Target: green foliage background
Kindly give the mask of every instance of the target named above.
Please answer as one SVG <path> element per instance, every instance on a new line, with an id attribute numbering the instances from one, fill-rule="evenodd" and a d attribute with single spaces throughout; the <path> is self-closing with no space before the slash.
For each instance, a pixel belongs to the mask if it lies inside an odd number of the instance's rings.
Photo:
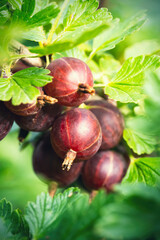
<path id="1" fill-rule="evenodd" d="M 34 173 L 32 169 L 32 157 L 33 147 L 30 145 L 22 151 L 20 151 L 20 146 L 17 137 L 17 131 L 12 131 L 2 142 L 1 140 L 0 149 L 0 199 L 5 198 L 13 203 L 14 208 L 18 207 L 23 210 L 28 201 L 35 200 L 36 196 L 43 191 L 47 192 L 47 186 L 41 181 L 37 177 Z"/>
<path id="2" fill-rule="evenodd" d="M 121 185 L 116 187 L 116 193 L 107 196 L 103 191 L 98 193 L 92 204 L 88 203 L 88 194 L 80 192 L 78 188 L 71 188 L 55 196 L 53 201 L 47 193 L 47 186 L 36 177 L 32 168 L 32 157 L 33 149 L 32 144 L 20 146 L 17 139 L 18 132 L 15 124 L 7 137 L 0 142 L 0 199 L 5 198 L 13 204 L 13 208 L 6 200 L 0 200 L 0 230 L 2 239 L 28 239 L 45 239 L 46 234 L 50 237 L 56 236 L 56 239 L 75 239 L 79 240 L 96 239 L 148 239 L 148 236 L 159 240 L 160 232 L 159 224 L 160 220 L 160 150 L 159 146 L 160 132 L 159 118 L 160 100 L 159 94 L 160 88 L 160 73 L 157 69 L 160 65 L 160 39 L 159 35 L 160 29 L 160 17 L 159 13 L 160 5 L 159 0 L 137 0 L 133 1 L 127 0 L 105 0 L 106 6 L 115 18 L 119 17 L 121 21 L 113 20 L 114 24 L 109 28 L 112 18 L 107 9 L 100 9 L 96 12 L 97 4 L 95 0 L 88 1 L 81 5 L 78 0 L 70 7 L 63 20 L 56 30 L 56 35 L 52 42 L 45 47 L 37 44 L 45 41 L 45 33 L 38 27 L 45 24 L 45 32 L 47 32 L 53 17 L 57 16 L 59 9 L 54 2 L 45 7 L 48 1 L 36 1 L 36 8 L 25 0 L 25 7 L 20 8 L 21 0 L 16 1 L 10 0 L 9 2 L 16 9 L 11 19 L 15 31 L 16 21 L 20 21 L 22 25 L 17 27 L 17 31 L 21 34 L 22 42 L 30 46 L 31 53 L 40 55 L 54 53 L 54 59 L 63 56 L 72 56 L 87 61 L 94 74 L 95 83 L 105 85 L 105 93 L 110 95 L 114 99 L 118 101 L 118 105 L 125 117 L 124 141 L 130 146 L 131 162 L 129 169 Z M 6 80 L 0 79 L 0 100 L 9 100 L 12 96 L 12 101 L 15 105 L 31 101 L 38 95 L 35 86 L 43 86 L 52 79 L 47 75 L 47 70 L 34 68 L 35 69 L 26 69 L 11 76 Z M 0 59 L 4 59 L 10 56 L 4 45 Z M 8 13 L 4 7 L 4 15 L 0 17 L 1 25 L 6 21 Z M 131 152 L 131 148 L 137 154 L 153 154 L 148 156 L 136 158 Z M 88 44 L 81 44 L 79 48 L 74 47 L 90 39 Z M 143 11 L 145 8 L 149 20 L 145 22 L 146 17 Z M 4 43 L 3 38 L 4 31 L 0 38 L 0 43 Z M 17 59 L 18 55 L 12 55 L 11 59 Z M 6 37 L 14 37 L 13 32 Z M 8 1 L 4 0 L 0 7 Z M 16 83 L 20 86 L 18 92 Z M 12 209 L 20 208 L 24 214 L 19 210 Z M 20 99 L 16 98 L 20 92 Z M 62 229 L 62 222 L 66 223 Z M 59 5 L 63 1 L 57 1 Z M 28 139 L 33 137 L 31 133 Z M 102 29 L 106 31 L 101 34 Z"/>

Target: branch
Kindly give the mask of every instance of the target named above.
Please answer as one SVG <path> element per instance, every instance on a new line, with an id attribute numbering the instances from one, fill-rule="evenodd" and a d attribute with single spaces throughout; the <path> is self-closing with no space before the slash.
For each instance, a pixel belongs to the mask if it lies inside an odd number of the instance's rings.
<path id="1" fill-rule="evenodd" d="M 29 66 L 34 67 L 32 66 L 37 67 L 44 67 L 44 65 L 45 65 L 40 57 L 35 57 L 34 58 L 35 54 L 31 53 L 28 49 L 27 47 L 20 43 L 14 40 L 11 43 L 9 48 L 12 53 L 13 51 L 13 54 L 15 54 L 19 55 L 19 60 L 21 57 L 21 55 L 29 55 L 30 57 L 31 58 L 26 57 L 28 58 L 23 58 L 21 59 L 23 63 Z"/>

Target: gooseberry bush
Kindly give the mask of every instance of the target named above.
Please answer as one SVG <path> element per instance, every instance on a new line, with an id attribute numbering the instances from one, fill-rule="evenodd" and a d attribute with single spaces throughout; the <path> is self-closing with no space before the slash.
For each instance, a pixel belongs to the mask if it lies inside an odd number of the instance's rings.
<path id="1" fill-rule="evenodd" d="M 22 150 L 29 144 L 33 146 L 33 154 L 32 163 L 34 172 L 48 187 L 48 193 L 41 193 L 34 202 L 29 202 L 24 211 L 13 208 L 11 203 L 4 197 L 0 202 L 0 239 L 22 239 L 26 240 L 51 239 L 83 240 L 90 239 L 160 239 L 160 144 L 159 140 L 160 132 L 160 78 L 159 69 L 160 65 L 159 46 L 137 52 L 133 50 L 120 58 L 116 58 L 113 49 L 130 35 L 142 28 L 147 19 L 145 12 L 140 12 L 124 21 L 113 17 L 106 7 L 100 8 L 98 0 L 69 0 L 53 2 L 46 0 L 2 0 L 0 6 L 0 141 L 4 139 L 9 132 L 16 131 Z M 30 183 L 30 188 L 35 188 L 34 184 Z"/>

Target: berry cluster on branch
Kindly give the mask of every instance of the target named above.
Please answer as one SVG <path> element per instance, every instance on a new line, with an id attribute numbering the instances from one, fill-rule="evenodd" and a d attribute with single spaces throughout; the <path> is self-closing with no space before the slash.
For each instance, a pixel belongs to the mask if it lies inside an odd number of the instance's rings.
<path id="1" fill-rule="evenodd" d="M 122 154 L 118 153 L 113 150 L 119 143 L 122 137 L 124 127 L 124 123 L 122 115 L 119 110 L 110 99 L 91 100 L 87 101 L 88 97 L 96 92 L 93 87 L 93 78 L 91 70 L 86 63 L 79 59 L 71 57 L 64 57 L 53 61 L 47 66 L 52 77 L 52 82 L 47 84 L 44 88 L 38 88 L 39 94 L 36 100 L 31 103 L 23 104 L 16 106 L 13 105 L 11 100 L 6 102 L 1 102 L 1 112 L 0 125 L 5 125 L 1 134 L 1 139 L 5 137 L 9 131 L 12 125 L 14 120 L 21 129 L 25 132 L 25 137 L 27 131 L 45 132 L 34 146 L 33 161 L 33 168 L 36 174 L 40 175 L 43 180 L 50 181 L 54 181 L 58 183 L 61 188 L 69 185 L 75 181 L 81 175 L 85 187 L 90 190 L 104 188 L 109 191 L 112 190 L 113 185 L 121 181 L 125 174 L 128 166 L 128 162 Z M 13 71 L 16 72 L 28 67 L 27 65 L 21 64 L 19 59 L 18 65 L 13 67 Z M 19 137 L 22 142 L 23 138 Z"/>

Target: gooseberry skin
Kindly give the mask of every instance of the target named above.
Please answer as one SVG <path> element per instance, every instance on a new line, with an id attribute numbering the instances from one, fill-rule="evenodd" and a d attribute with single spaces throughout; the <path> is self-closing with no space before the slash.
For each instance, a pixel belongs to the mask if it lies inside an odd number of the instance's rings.
<path id="1" fill-rule="evenodd" d="M 62 106 L 56 103 L 57 104 L 51 105 L 46 105 L 37 112 L 36 114 L 27 116 L 21 116 L 15 115 L 15 122 L 23 129 L 28 131 L 41 132 L 48 130 L 53 124 L 54 121 L 56 117 L 60 114 L 62 110 Z"/>
<path id="2" fill-rule="evenodd" d="M 122 155 L 114 151 L 100 151 L 87 161 L 86 161 L 82 170 L 82 180 L 85 187 L 90 190 L 97 190 L 101 188 L 103 188 L 107 190 L 107 191 L 111 191 L 114 185 L 115 184 L 120 183 L 123 178 L 126 172 L 128 165 L 127 161 L 126 161 Z"/>
<path id="3" fill-rule="evenodd" d="M 68 151 L 71 150 L 75 151 L 77 155 L 75 161 L 84 160 L 86 160 L 93 156 L 99 149 L 102 140 L 101 129 L 99 123 L 94 115 L 89 110 L 85 109 L 77 108 L 75 108 L 69 111 L 68 111 L 61 115 L 54 121 L 53 126 L 51 132 L 51 142 L 54 149 L 57 154 L 62 158 L 64 158 Z"/>
<path id="4" fill-rule="evenodd" d="M 50 96 L 58 99 L 58 103 L 63 105 L 66 106 L 77 106 L 84 102 L 86 100 L 87 100 L 90 94 L 79 91 L 79 84 L 84 84 L 92 88 L 93 86 L 93 77 L 91 71 L 87 65 L 86 63 L 79 59 L 70 57 L 64 57 L 55 60 L 49 64 L 47 68 L 51 71 L 50 74 L 53 78 L 51 83 L 47 84 L 44 88 L 46 94 Z"/>
<path id="5" fill-rule="evenodd" d="M 7 109 L 2 101 L 0 101 L 0 140 L 1 140 L 7 135 L 11 128 L 13 124 L 14 119 L 12 113 Z"/>
<path id="6" fill-rule="evenodd" d="M 69 185 L 75 181 L 79 176 L 83 165 L 83 162 L 77 163 L 73 163 L 72 167 L 70 171 L 64 170 L 62 170 L 62 164 L 63 160 L 59 157 L 57 155 L 54 151 L 52 147 L 50 141 L 50 137 L 48 133 L 46 136 L 45 136 L 39 141 L 34 150 L 32 160 L 33 170 L 34 168 L 35 173 L 45 180 L 52 181 L 56 181 L 59 185 L 59 187 L 64 187 Z"/>
<path id="7" fill-rule="evenodd" d="M 13 113 L 20 116 L 27 116 L 35 114 L 38 112 L 40 107 L 38 106 L 37 101 L 38 100 L 35 100 L 31 103 L 16 105 L 12 105 L 11 99 L 10 101 L 5 102 L 5 106 Z M 43 92 L 42 88 L 38 87 L 37 87 L 40 93 L 39 94 L 39 95 L 43 95 L 44 92 Z"/>
<path id="8" fill-rule="evenodd" d="M 117 107 L 109 102 L 104 100 L 95 100 L 91 101 L 88 101 L 84 103 L 92 107 L 89 109 L 97 118 L 99 122 L 102 129 L 102 143 L 100 149 L 102 150 L 106 150 L 114 147 L 118 144 L 121 139 L 123 134 L 124 124 L 123 116 L 122 115 Z"/>

